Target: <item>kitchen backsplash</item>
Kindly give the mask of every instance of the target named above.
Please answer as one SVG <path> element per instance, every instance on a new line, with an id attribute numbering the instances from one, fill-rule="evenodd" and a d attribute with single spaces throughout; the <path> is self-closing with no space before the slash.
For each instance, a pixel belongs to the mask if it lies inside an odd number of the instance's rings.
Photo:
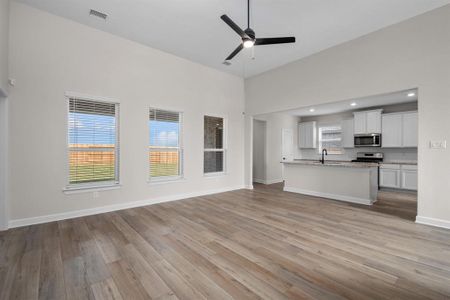
<path id="1" fill-rule="evenodd" d="M 344 149 L 344 153 L 340 155 L 328 155 L 325 159 L 334 160 L 340 160 L 347 161 L 355 159 L 357 152 L 380 152 L 384 153 L 384 162 L 395 161 L 417 161 L 417 149 L 411 148 L 412 149 L 406 148 L 399 149 L 389 148 L 351 148 L 349 149 Z M 298 159 L 319 159 L 320 155 L 317 149 L 301 149 Z"/>

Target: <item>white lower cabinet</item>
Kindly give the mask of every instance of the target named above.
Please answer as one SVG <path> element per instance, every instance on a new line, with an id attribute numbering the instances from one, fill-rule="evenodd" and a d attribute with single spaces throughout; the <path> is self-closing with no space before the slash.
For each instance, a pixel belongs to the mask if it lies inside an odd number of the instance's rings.
<path id="1" fill-rule="evenodd" d="M 380 186 L 382 187 L 397 188 L 401 188 L 400 175 L 400 165 L 382 165 L 380 168 Z"/>
<path id="2" fill-rule="evenodd" d="M 418 179 L 417 166 L 411 165 L 402 165 L 401 172 L 401 188 L 411 190 L 417 190 L 418 186 Z"/>
<path id="3" fill-rule="evenodd" d="M 382 164 L 380 167 L 380 186 L 382 187 L 402 189 L 411 190 L 417 190 L 417 165 L 409 165 L 387 164 Z"/>

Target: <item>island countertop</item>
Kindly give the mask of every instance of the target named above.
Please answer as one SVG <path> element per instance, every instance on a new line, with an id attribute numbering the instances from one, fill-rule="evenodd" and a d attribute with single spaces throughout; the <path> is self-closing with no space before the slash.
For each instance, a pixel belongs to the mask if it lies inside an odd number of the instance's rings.
<path id="1" fill-rule="evenodd" d="M 287 164 L 308 165 L 318 166 L 335 167 L 359 168 L 375 168 L 379 166 L 379 164 L 378 163 L 362 162 L 340 161 L 326 160 L 325 161 L 323 165 L 319 160 L 303 159 L 299 159 L 297 160 L 283 161 L 280 163 Z"/>

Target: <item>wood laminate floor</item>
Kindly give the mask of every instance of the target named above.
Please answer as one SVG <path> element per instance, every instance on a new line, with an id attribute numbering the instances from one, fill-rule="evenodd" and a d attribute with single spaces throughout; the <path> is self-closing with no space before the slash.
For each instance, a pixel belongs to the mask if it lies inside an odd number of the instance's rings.
<path id="1" fill-rule="evenodd" d="M 409 220 L 341 202 L 283 192 L 276 188 L 257 185 L 254 191 L 242 190 L 93 216 L 14 229 L 0 233 L 0 299 L 253 299 L 450 299 L 450 231 L 416 224 Z"/>

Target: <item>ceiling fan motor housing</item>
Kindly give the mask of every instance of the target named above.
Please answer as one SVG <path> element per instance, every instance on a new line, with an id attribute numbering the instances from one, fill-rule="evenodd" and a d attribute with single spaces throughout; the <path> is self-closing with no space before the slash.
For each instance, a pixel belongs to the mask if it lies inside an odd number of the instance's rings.
<path id="1" fill-rule="evenodd" d="M 243 31 L 253 40 L 255 40 L 256 36 L 254 31 L 250 28 L 248 28 Z"/>

